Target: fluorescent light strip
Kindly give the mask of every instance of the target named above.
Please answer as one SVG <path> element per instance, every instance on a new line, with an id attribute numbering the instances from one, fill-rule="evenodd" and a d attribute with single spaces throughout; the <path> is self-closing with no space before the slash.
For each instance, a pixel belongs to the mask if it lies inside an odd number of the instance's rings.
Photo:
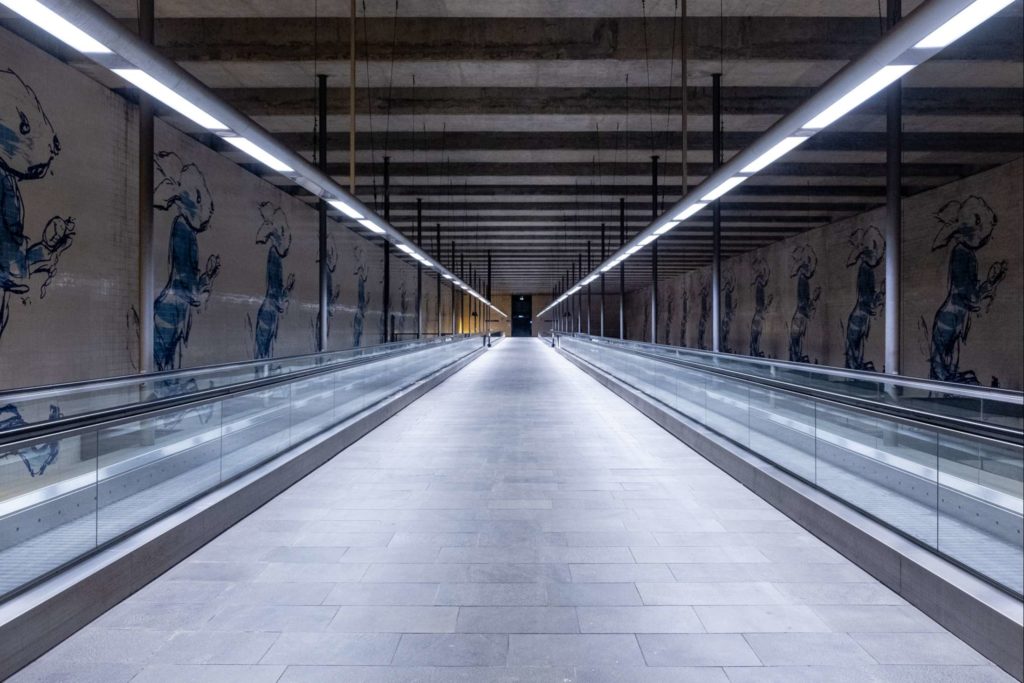
<path id="1" fill-rule="evenodd" d="M 449 274 L 442 274 L 443 278 L 447 280 L 453 280 L 453 276 Z"/>
<path id="2" fill-rule="evenodd" d="M 639 243 L 640 246 L 646 246 L 658 238 L 658 234 L 651 234 L 641 240 Z"/>
<path id="3" fill-rule="evenodd" d="M 620 258 L 624 259 L 640 250 L 642 248 L 638 245 L 634 245 L 634 246 L 628 249 L 623 257 Z"/>
<path id="4" fill-rule="evenodd" d="M 355 210 L 352 206 L 341 200 L 335 199 L 331 200 L 328 200 L 328 204 L 337 209 L 349 217 L 355 219 L 359 219 L 364 218 L 363 214 Z"/>
<path id="5" fill-rule="evenodd" d="M 654 234 L 659 236 L 664 234 L 670 231 L 676 227 L 679 223 L 679 221 L 670 221 L 656 230 Z"/>
<path id="6" fill-rule="evenodd" d="M 879 70 L 819 114 L 806 123 L 803 128 L 816 130 L 825 128 L 889 85 L 894 82 L 913 69 L 915 65 L 888 65 Z"/>
<path id="7" fill-rule="evenodd" d="M 112 72 L 129 82 L 188 118 L 203 127 L 213 131 L 227 130 L 228 126 L 218 120 L 197 106 L 190 102 L 166 85 L 139 69 L 112 69 Z"/>
<path id="8" fill-rule="evenodd" d="M 378 234 L 382 234 L 386 232 L 385 229 L 379 226 L 371 220 L 367 219 L 363 219 L 358 221 L 362 225 L 366 228 L 373 232 Z"/>
<path id="9" fill-rule="evenodd" d="M 602 273 L 610 271 L 618 265 L 619 261 L 615 261 L 601 268 Z"/>
<path id="10" fill-rule="evenodd" d="M 810 138 L 806 136 L 791 136 L 785 138 L 773 147 L 742 169 L 741 173 L 752 174 L 758 172 L 797 147 Z"/>
<path id="11" fill-rule="evenodd" d="M 701 198 L 702 201 L 709 202 L 719 198 L 746 180 L 747 176 L 733 176 L 723 182 L 713 190 Z"/>
<path id="12" fill-rule="evenodd" d="M 53 11 L 34 0 L 0 0 L 0 4 L 4 5 L 76 50 L 86 54 L 112 54 L 111 50 Z"/>
<path id="13" fill-rule="evenodd" d="M 410 255 L 414 255 L 413 250 L 408 246 L 404 244 L 396 244 L 397 248 L 403 252 Z"/>
<path id="14" fill-rule="evenodd" d="M 707 203 L 695 203 L 685 209 L 672 218 L 676 221 L 684 221 L 706 207 Z"/>
<path id="15" fill-rule="evenodd" d="M 275 171 L 282 172 L 292 172 L 295 170 L 289 166 L 261 148 L 251 141 L 243 137 L 231 136 L 222 138 L 227 142 L 264 164 Z"/>
<path id="16" fill-rule="evenodd" d="M 919 42 L 914 47 L 919 49 L 942 48 L 947 46 L 976 27 L 989 18 L 1010 4 L 1014 0 L 977 0 Z"/>

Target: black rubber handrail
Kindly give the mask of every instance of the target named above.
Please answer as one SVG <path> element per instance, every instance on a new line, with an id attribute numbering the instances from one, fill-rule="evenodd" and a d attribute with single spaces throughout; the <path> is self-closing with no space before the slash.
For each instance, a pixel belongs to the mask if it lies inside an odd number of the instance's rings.
<path id="1" fill-rule="evenodd" d="M 201 390 L 185 394 L 99 410 L 79 415 L 29 424 L 0 432 L 0 444 L 52 436 L 64 432 L 75 431 L 103 424 L 126 421 L 132 418 L 166 411 L 170 409 L 206 404 L 226 397 L 255 391 L 345 369 L 434 348 L 449 342 L 436 341 L 394 351 L 346 359 L 284 374 L 233 383 L 226 386 Z M 473 338 L 468 335 L 454 338 L 451 344 Z M 252 363 L 238 364 L 243 367 Z"/>
<path id="2" fill-rule="evenodd" d="M 633 353 L 647 358 L 701 372 L 706 372 L 749 384 L 759 385 L 791 394 L 807 397 L 856 410 L 861 413 L 899 421 L 914 426 L 940 430 L 948 433 L 960 435 L 965 434 L 1015 446 L 1024 445 L 1024 433 L 1012 428 L 914 409 L 809 387 L 782 380 L 768 378 L 678 358 L 673 358 L 640 349 L 632 349 L 605 342 L 603 338 L 588 339 L 584 336 L 562 335 L 584 343 L 589 343 L 599 347 L 603 344 L 608 348 L 625 353 Z"/>

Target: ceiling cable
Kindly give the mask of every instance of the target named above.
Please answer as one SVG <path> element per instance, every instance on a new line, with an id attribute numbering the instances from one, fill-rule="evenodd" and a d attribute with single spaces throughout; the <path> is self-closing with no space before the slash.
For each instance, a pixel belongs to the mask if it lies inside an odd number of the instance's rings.
<path id="1" fill-rule="evenodd" d="M 375 151 L 375 139 L 373 125 L 373 92 L 369 64 L 370 60 L 367 21 L 366 0 L 362 0 L 364 44 L 364 65 L 366 77 L 367 101 L 369 135 L 371 152 L 371 176 L 375 210 L 379 213 L 380 209 L 378 197 Z"/>
<path id="2" fill-rule="evenodd" d="M 654 108 L 650 72 L 650 62 L 646 10 L 646 0 L 641 0 L 642 10 L 642 20 L 645 64 L 649 113 L 650 134 L 651 136 L 650 142 L 651 154 L 653 157 L 655 150 L 653 109 Z"/>
<path id="3" fill-rule="evenodd" d="M 394 75 L 395 56 L 397 41 L 397 22 L 399 11 L 399 0 L 395 0 L 395 6 L 393 20 L 393 25 L 388 84 L 386 106 L 386 123 L 384 143 L 384 155 L 387 156 L 389 151 L 389 135 L 390 119 L 392 103 L 392 94 Z"/>

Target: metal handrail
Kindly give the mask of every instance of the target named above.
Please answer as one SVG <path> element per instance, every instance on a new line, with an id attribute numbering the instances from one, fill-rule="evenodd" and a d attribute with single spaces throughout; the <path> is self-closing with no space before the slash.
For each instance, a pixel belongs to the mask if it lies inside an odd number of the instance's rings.
<path id="1" fill-rule="evenodd" d="M 315 376 L 375 362 L 385 358 L 392 358 L 417 352 L 447 342 L 443 340 L 428 340 L 421 344 L 390 352 L 351 358 L 277 375 L 237 382 L 225 386 L 200 390 L 186 394 L 151 400 L 145 402 L 113 407 L 73 416 L 29 424 L 0 432 L 0 444 L 52 436 L 98 425 L 119 423 L 141 415 L 162 413 L 172 409 L 188 406 L 199 406 L 229 396 L 246 393 Z M 453 340 L 458 341 L 471 338 L 467 335 L 457 335 Z M 236 364 L 242 368 L 252 365 L 252 362 Z M 150 378 L 164 373 L 135 376 Z M 231 367 L 230 363 L 220 367 Z M 182 371 L 171 371 L 168 375 Z"/>
<path id="2" fill-rule="evenodd" d="M 625 349 L 618 346 L 621 340 L 565 333 L 558 335 L 598 344 L 593 340 L 607 341 L 609 348 L 634 353 L 652 359 L 693 370 L 714 374 L 750 384 L 758 385 L 826 402 L 873 416 L 879 416 L 913 426 L 923 426 L 956 435 L 966 434 L 995 442 L 1019 446 L 1024 445 L 1024 433 L 1012 428 L 949 416 L 824 390 L 725 368 L 702 364 L 636 349 Z M 637 342 L 627 342 L 645 347 L 663 346 Z"/>
<path id="3" fill-rule="evenodd" d="M 437 334 L 423 340 L 404 340 L 388 342 L 368 346 L 275 357 L 271 358 L 208 364 L 189 368 L 166 370 L 72 381 L 49 385 L 39 385 L 0 390 L 0 402 L 8 401 L 11 396 L 26 394 L 82 388 L 91 385 L 102 388 L 121 383 L 135 383 L 152 379 L 172 378 L 177 375 L 185 376 L 191 373 L 206 373 L 223 369 L 249 367 L 274 363 L 292 362 L 304 359 L 310 359 L 348 353 L 359 352 L 359 356 L 365 356 L 368 352 L 397 344 L 424 343 L 435 343 L 441 338 L 447 337 L 460 338 L 468 335 Z"/>
<path id="4" fill-rule="evenodd" d="M 996 401 L 1024 406 L 1024 393 L 1002 388 L 957 384 L 935 380 L 911 377 L 904 375 L 891 375 L 882 373 L 791 361 L 709 351 L 676 346 L 578 333 L 556 333 L 561 336 L 586 337 L 614 344 L 633 345 L 659 349 L 671 349 L 707 358 L 711 360 L 726 359 L 761 364 L 767 366 L 820 374 L 824 376 L 840 377 L 882 384 L 890 384 L 972 398 Z"/>

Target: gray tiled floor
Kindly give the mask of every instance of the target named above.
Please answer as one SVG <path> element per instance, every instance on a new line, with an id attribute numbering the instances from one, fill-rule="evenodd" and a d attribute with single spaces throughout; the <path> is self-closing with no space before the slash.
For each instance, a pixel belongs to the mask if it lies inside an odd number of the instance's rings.
<path id="1" fill-rule="evenodd" d="M 510 339 L 16 676 L 14 681 L 425 681 L 580 681 L 1001 681 L 1010 679 L 951 635 L 535 340 Z"/>

